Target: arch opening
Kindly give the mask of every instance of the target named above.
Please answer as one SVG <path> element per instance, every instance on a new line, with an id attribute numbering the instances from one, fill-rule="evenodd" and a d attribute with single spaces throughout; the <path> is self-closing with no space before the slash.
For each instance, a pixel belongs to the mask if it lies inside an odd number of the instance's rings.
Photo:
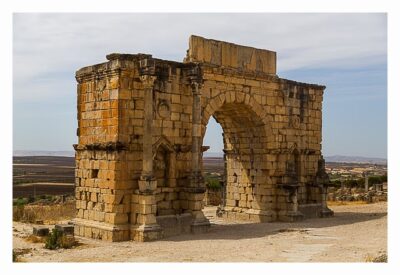
<path id="1" fill-rule="evenodd" d="M 270 185 L 269 172 L 263 161 L 264 151 L 267 145 L 266 125 L 258 115 L 247 105 L 243 103 L 225 103 L 211 115 L 221 127 L 223 143 L 223 148 L 222 152 L 224 160 L 224 169 L 222 179 L 223 190 L 221 208 L 228 218 L 234 214 L 236 220 L 239 215 L 259 214 L 260 212 L 273 211 L 275 200 L 272 193 L 265 190 L 273 190 Z M 204 144 L 205 140 L 209 141 L 214 139 L 208 138 L 204 139 L 207 127 L 205 127 L 203 136 L 203 145 L 211 145 L 209 144 Z"/>

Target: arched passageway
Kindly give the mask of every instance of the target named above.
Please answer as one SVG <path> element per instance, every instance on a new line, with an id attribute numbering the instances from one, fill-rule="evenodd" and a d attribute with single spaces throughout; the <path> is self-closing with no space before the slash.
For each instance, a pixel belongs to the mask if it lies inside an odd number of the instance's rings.
<path id="1" fill-rule="evenodd" d="M 325 86 L 302 83 L 279 78 L 276 73 L 276 52 L 191 36 L 187 53 L 183 63 L 158 59 L 146 54 L 111 54 L 107 56 L 107 62 L 83 68 L 76 72 L 78 97 L 78 143 L 74 147 L 76 151 L 76 200 L 77 215 L 75 222 L 77 235 L 115 241 L 127 240 L 146 241 L 158 239 L 173 234 L 205 232 L 211 225 L 202 211 L 205 188 L 201 164 L 203 140 L 208 121 L 212 115 L 222 126 L 226 168 L 226 197 L 224 208 L 226 218 L 251 220 L 257 222 L 278 220 L 291 221 L 304 217 L 331 216 L 332 212 L 326 206 L 326 191 L 329 181 L 324 169 L 324 162 L 321 151 L 322 131 L 322 100 Z"/>
<path id="2" fill-rule="evenodd" d="M 223 130 L 224 158 L 225 163 L 224 188 L 223 210 L 239 213 L 246 213 L 247 209 L 262 210 L 271 210 L 275 208 L 274 201 L 272 194 L 261 195 L 258 191 L 261 189 L 268 189 L 271 184 L 267 167 L 262 162 L 264 151 L 263 149 L 267 143 L 265 125 L 258 115 L 248 106 L 243 103 L 224 103 L 213 115 L 215 119 L 221 126 Z"/>

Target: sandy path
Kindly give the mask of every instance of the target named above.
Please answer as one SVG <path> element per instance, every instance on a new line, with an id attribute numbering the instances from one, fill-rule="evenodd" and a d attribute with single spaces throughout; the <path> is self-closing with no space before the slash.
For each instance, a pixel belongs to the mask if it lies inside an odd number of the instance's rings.
<path id="1" fill-rule="evenodd" d="M 84 261 L 101 262 L 119 261 L 140 262 L 148 261 L 165 262 L 298 262 L 364 262 L 368 255 L 375 256 L 387 251 L 387 203 L 377 203 L 376 204 L 341 206 L 333 206 L 336 217 L 325 219 L 311 219 L 296 223 L 267 223 L 259 224 L 227 222 L 214 217 L 210 219 L 213 223 L 209 233 L 195 235 L 191 234 L 173 237 L 155 242 L 147 243 L 126 242 L 120 243 L 108 243 L 85 238 L 78 238 L 83 245 L 74 249 L 53 251 L 43 249 L 43 244 L 36 244 L 28 243 L 17 235 L 21 236 L 31 230 L 30 226 L 19 223 L 13 223 L 18 232 L 14 232 L 14 248 L 33 248 L 32 252 L 23 256 L 24 261 L 43 262 L 80 262 Z M 206 215 L 210 216 L 215 213 L 213 208 L 206 208 Z"/>

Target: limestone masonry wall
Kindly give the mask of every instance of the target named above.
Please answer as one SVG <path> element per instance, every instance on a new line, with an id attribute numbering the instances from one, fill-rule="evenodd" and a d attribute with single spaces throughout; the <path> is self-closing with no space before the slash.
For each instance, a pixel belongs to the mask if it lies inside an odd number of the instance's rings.
<path id="1" fill-rule="evenodd" d="M 279 78 L 276 74 L 276 52 L 268 51 L 192 36 L 188 53 L 183 63 L 161 60 L 145 54 L 111 54 L 107 56 L 108 62 L 83 68 L 76 72 L 78 99 L 78 144 L 74 145 L 76 152 L 76 231 L 78 235 L 114 241 L 130 240 L 146 241 L 160 238 L 176 232 L 200 232 L 208 230 L 209 223 L 202 213 L 205 185 L 201 173 L 202 166 L 203 140 L 209 118 L 213 115 L 223 128 L 226 169 L 226 195 L 222 207 L 226 217 L 232 219 L 246 219 L 255 221 L 296 220 L 304 217 L 300 210 L 312 206 L 316 215 L 325 216 L 333 213 L 326 207 L 326 187 L 328 182 L 321 153 L 322 103 L 324 86 L 296 82 Z"/>

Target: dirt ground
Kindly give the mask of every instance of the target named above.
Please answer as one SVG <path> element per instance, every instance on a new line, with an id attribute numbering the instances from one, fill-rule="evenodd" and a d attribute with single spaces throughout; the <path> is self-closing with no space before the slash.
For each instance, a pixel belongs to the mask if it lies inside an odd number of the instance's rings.
<path id="1" fill-rule="evenodd" d="M 125 242 L 119 243 L 110 243 L 84 238 L 76 237 L 81 244 L 75 248 L 52 251 L 43 248 L 43 243 L 29 243 L 23 237 L 29 235 L 32 231 L 32 225 L 14 222 L 13 227 L 13 245 L 16 250 L 26 249 L 25 254 L 19 257 L 23 262 L 364 262 L 369 258 L 378 256 L 387 252 L 387 202 L 381 202 L 373 204 L 349 205 L 342 205 L 330 206 L 335 212 L 334 218 L 318 219 L 310 219 L 296 223 L 260 223 L 228 222 L 215 217 L 215 207 L 209 207 L 205 209 L 206 215 L 210 217 L 212 224 L 210 232 L 196 235 L 191 234 L 173 237 L 150 243 Z"/>

